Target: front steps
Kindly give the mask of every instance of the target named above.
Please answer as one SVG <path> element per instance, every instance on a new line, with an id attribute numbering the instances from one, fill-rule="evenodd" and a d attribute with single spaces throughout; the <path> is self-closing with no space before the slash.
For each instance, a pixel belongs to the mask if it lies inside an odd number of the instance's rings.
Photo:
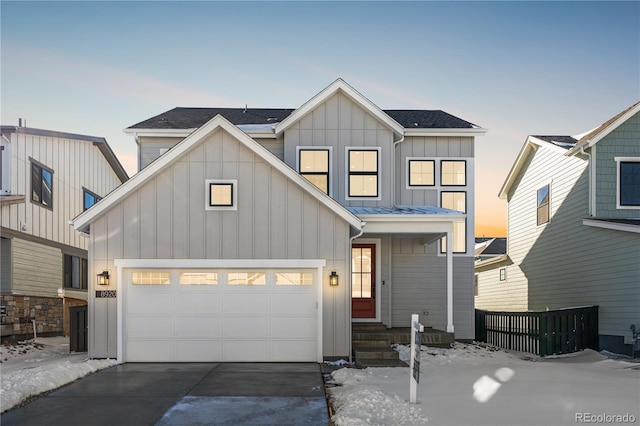
<path id="1" fill-rule="evenodd" d="M 380 323 L 352 323 L 352 346 L 355 363 L 358 368 L 375 367 L 405 367 L 408 365 L 400 360 L 398 352 L 391 348 L 391 344 L 410 344 L 411 332 L 410 328 L 395 328 L 387 329 L 386 326 Z M 454 341 L 453 333 L 446 333 L 438 330 L 430 329 L 426 329 L 422 336 L 422 343 L 429 346 L 450 347 Z"/>

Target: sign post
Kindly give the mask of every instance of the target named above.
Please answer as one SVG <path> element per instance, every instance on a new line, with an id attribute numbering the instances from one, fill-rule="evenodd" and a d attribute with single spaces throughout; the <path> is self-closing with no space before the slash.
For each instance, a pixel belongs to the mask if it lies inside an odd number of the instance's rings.
<path id="1" fill-rule="evenodd" d="M 420 368 L 421 334 L 424 330 L 424 326 L 419 323 L 419 318 L 418 314 L 412 314 L 411 319 L 411 349 L 410 351 L 411 355 L 410 360 L 410 403 L 416 404 L 417 400 L 417 386 L 419 382 Z"/>

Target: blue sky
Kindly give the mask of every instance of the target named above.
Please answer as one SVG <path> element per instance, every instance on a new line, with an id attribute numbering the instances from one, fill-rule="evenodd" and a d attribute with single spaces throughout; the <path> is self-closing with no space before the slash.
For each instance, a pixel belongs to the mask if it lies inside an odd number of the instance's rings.
<path id="1" fill-rule="evenodd" d="M 496 196 L 527 134 L 577 134 L 590 130 L 640 99 L 640 2 L 10 2 L 1 1 L 1 124 L 16 124 L 19 116 L 27 120 L 27 126 L 106 137 L 131 174 L 135 169 L 135 143 L 122 129 L 176 106 L 298 107 L 340 76 L 383 109 L 441 109 L 490 130 L 476 142 L 476 205 L 478 235 L 506 227 L 506 203 Z"/>

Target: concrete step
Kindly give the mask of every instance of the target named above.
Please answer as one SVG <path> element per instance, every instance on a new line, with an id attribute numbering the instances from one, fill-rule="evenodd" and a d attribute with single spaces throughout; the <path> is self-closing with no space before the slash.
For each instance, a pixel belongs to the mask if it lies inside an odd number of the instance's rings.
<path id="1" fill-rule="evenodd" d="M 354 347 L 354 352 L 356 360 L 367 359 L 399 359 L 399 355 L 397 351 L 394 350 L 389 347 L 385 348 Z"/>
<path id="2" fill-rule="evenodd" d="M 369 331 L 385 331 L 388 329 L 387 328 L 384 324 L 380 323 L 352 323 L 352 331 L 364 332 Z"/>
<path id="3" fill-rule="evenodd" d="M 387 340 L 353 340 L 352 343 L 354 347 L 359 347 L 380 348 L 386 348 L 390 347 L 391 343 Z"/>
<path id="4" fill-rule="evenodd" d="M 382 359 L 384 360 L 370 359 L 364 359 L 366 360 L 356 361 L 356 367 L 360 368 L 379 367 L 409 367 L 406 363 L 398 359 L 399 360 Z"/>
<path id="5" fill-rule="evenodd" d="M 389 346 L 392 342 L 393 344 L 394 337 L 392 333 L 370 332 L 352 332 L 352 341 L 358 340 L 365 341 L 363 340 L 376 341 L 383 341 L 388 342 Z"/>

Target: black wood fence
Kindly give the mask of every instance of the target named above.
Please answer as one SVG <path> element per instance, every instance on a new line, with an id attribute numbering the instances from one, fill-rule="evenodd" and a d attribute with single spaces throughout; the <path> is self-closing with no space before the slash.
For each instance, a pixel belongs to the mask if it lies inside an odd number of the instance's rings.
<path id="1" fill-rule="evenodd" d="M 475 310 L 475 337 L 476 341 L 488 343 L 506 349 L 531 353 L 542 356 L 576 352 L 587 348 L 598 350 L 598 306 L 583 307 L 539 312 L 496 312 L 480 310 Z"/>

